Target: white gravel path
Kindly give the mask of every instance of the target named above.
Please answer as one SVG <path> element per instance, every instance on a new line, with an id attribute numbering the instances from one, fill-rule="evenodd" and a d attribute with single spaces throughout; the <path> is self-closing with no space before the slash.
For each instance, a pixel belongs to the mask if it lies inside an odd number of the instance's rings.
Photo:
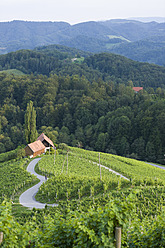
<path id="1" fill-rule="evenodd" d="M 45 205 L 52 206 L 58 206 L 58 204 L 46 204 L 38 202 L 35 200 L 35 196 L 39 189 L 40 185 L 46 181 L 44 176 L 38 175 L 34 170 L 35 166 L 41 158 L 37 158 L 33 160 L 28 164 L 27 171 L 36 176 L 40 181 L 39 183 L 32 187 L 27 190 L 23 193 L 21 195 L 19 198 L 19 200 L 20 204 L 31 209 L 33 208 L 40 209 L 45 208 Z"/>
<path id="2" fill-rule="evenodd" d="M 122 178 L 126 180 L 130 180 L 129 181 L 131 180 L 121 174 L 103 165 L 98 165 L 100 164 L 92 161 L 89 162 L 93 162 L 91 163 L 95 164 L 102 167 L 102 168 L 106 169 L 115 174 L 120 176 Z"/>
<path id="3" fill-rule="evenodd" d="M 161 166 L 151 163 L 146 162 L 148 163 L 146 164 L 149 164 L 158 168 L 165 170 L 165 167 Z"/>

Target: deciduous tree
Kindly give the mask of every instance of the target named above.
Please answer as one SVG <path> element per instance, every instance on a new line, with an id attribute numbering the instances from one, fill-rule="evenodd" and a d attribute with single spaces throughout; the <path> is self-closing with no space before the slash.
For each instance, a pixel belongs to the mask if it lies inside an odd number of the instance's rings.
<path id="1" fill-rule="evenodd" d="M 25 130 L 24 128 L 25 139 L 27 143 L 31 143 L 35 141 L 37 137 L 36 122 L 36 112 L 34 108 L 33 103 L 31 100 L 27 105 L 27 107 L 25 115 Z"/>

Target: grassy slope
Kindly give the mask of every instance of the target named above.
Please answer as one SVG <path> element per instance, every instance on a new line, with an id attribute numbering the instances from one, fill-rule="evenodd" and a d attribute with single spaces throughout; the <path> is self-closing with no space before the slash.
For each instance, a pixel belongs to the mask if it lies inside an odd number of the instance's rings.
<path id="1" fill-rule="evenodd" d="M 22 71 L 15 69 L 8 69 L 10 70 L 6 70 L 0 71 L 0 73 L 5 73 L 10 75 L 13 74 L 19 76 L 25 75 Z"/>

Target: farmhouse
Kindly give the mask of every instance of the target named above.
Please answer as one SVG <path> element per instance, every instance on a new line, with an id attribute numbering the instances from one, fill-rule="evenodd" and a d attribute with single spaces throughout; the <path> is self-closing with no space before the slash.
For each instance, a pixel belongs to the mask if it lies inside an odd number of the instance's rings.
<path id="1" fill-rule="evenodd" d="M 46 150 L 50 149 L 50 147 L 55 148 L 55 147 L 52 141 L 43 133 L 36 139 L 38 140 L 34 142 L 29 144 L 25 147 L 25 152 L 26 156 L 30 156 L 32 158 L 33 156 L 33 158 L 46 152 Z"/>
<path id="2" fill-rule="evenodd" d="M 143 87 L 133 87 L 133 90 L 137 93 L 142 90 L 143 90 Z"/>
<path id="3" fill-rule="evenodd" d="M 44 153 L 45 151 L 45 147 L 41 141 L 39 140 L 38 140 L 34 142 L 29 144 L 25 147 L 25 150 L 26 156 L 30 156 L 31 158 L 33 157 L 37 157 L 35 156 L 40 155 Z"/>

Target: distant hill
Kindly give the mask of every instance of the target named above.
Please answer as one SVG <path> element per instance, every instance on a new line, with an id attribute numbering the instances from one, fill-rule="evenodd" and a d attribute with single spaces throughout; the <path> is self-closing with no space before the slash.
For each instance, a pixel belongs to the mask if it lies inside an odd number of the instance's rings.
<path id="1" fill-rule="evenodd" d="M 65 22 L 40 22 L 18 21 L 13 21 L 11 22 L 0 22 L 0 35 L 1 39 L 0 44 L 0 52 L 2 53 L 6 53 L 22 49 L 32 49 L 38 46 L 40 46 L 58 43 L 65 38 L 66 38 L 65 32 L 63 33 L 62 34 L 62 30 L 68 29 L 70 26 L 70 24 Z"/>
<path id="2" fill-rule="evenodd" d="M 0 54 L 3 54 L 22 49 L 33 49 L 38 47 L 58 44 L 78 49 L 89 52 L 97 53 L 104 52 L 111 52 L 123 55 L 129 58 L 139 61 L 153 63 L 165 66 L 165 58 L 164 54 L 165 44 L 165 23 L 159 23 L 154 21 L 146 23 L 134 20 L 116 19 L 118 20 L 110 20 L 99 22 L 90 21 L 90 22 L 79 23 L 75 25 L 71 25 L 65 22 L 36 22 L 22 21 L 0 22 Z M 156 37 L 162 37 L 158 40 Z"/>
<path id="3" fill-rule="evenodd" d="M 156 22 L 161 23 L 165 22 L 165 17 L 132 17 L 127 19 L 131 20 L 135 20 L 143 22 L 151 22 L 155 21 Z"/>
<path id="4" fill-rule="evenodd" d="M 119 54 L 134 60 L 144 62 L 152 63 L 160 65 L 165 66 L 165 44 L 164 39 L 165 41 L 165 36 L 159 36 L 156 38 L 160 40 L 158 41 L 154 41 L 154 36 L 152 40 L 142 40 L 129 43 L 125 43 L 121 44 L 120 45 L 115 47 L 111 47 L 109 50 L 113 53 Z"/>
<path id="5" fill-rule="evenodd" d="M 116 33 L 120 34 L 122 36 L 132 42 L 135 41 L 137 41 L 149 38 L 153 36 L 160 36 L 165 35 L 165 23 L 160 23 L 154 22 L 144 23 L 139 21 L 131 20 L 115 19 L 117 20 L 113 20 L 103 21 L 99 23 L 101 24 L 116 31 Z"/>
<path id="6" fill-rule="evenodd" d="M 120 41 L 112 46 L 113 45 L 106 44 L 107 50 L 111 52 L 126 56 L 128 58 L 142 62 L 147 62 L 165 66 L 165 23 L 159 23 L 155 22 L 143 23 L 138 21 L 132 20 L 109 20 L 101 23 L 106 26 L 116 30 L 116 32 L 120 33 L 121 37 L 125 38 L 130 42 L 121 43 Z"/>

